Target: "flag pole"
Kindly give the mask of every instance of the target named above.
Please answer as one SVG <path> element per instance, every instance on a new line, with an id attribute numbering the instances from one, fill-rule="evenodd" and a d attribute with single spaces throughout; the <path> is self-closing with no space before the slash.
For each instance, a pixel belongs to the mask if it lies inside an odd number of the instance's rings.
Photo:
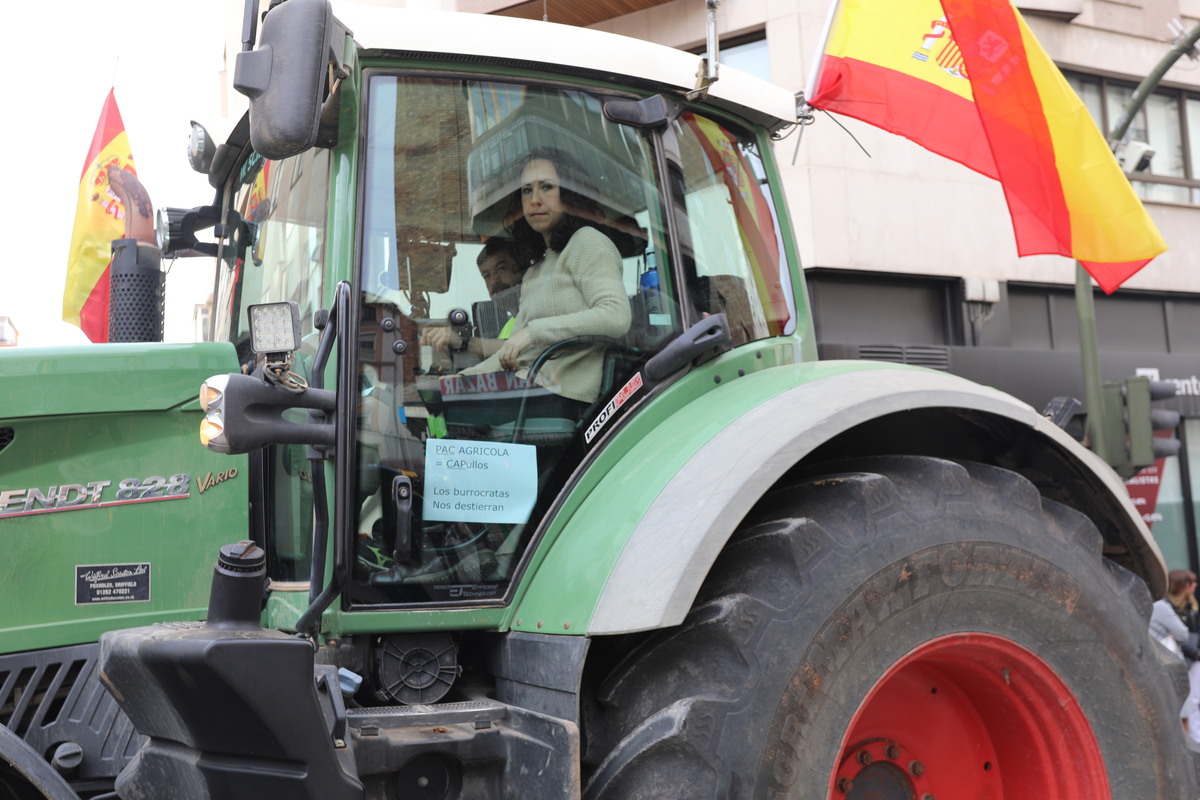
<path id="1" fill-rule="evenodd" d="M 800 129 L 798 133 L 792 160 L 793 167 L 798 157 L 800 146 L 805 128 L 814 121 L 813 108 L 809 102 L 817 86 L 823 62 L 823 58 L 837 10 L 840 4 L 840 0 L 832 0 L 812 61 L 805 87 L 799 95 L 796 114 Z"/>
<path id="2" fill-rule="evenodd" d="M 811 113 L 811 107 L 808 102 L 817 87 L 825 50 L 836 14 L 840 4 L 840 0 L 832 0 L 815 53 L 803 93 L 803 103 Z"/>

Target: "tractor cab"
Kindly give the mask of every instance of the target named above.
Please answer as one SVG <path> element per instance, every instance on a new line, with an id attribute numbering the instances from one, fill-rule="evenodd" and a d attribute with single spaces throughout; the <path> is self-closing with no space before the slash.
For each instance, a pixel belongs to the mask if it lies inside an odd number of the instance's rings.
<path id="1" fill-rule="evenodd" d="M 353 362 L 353 412 L 353 489 L 342 499 L 351 509 L 352 566 L 344 595 L 348 607 L 502 603 L 536 530 L 566 485 L 630 409 L 697 359 L 746 342 L 791 332 L 795 324 L 788 266 L 762 154 L 770 139 L 732 120 L 675 103 L 534 76 L 508 77 L 382 64 L 363 68 L 358 118 L 341 122 L 343 141 L 357 127 L 358 148 L 313 149 L 272 161 L 245 145 L 225 202 L 245 222 L 221 245 L 216 321 L 219 335 L 248 342 L 250 307 L 269 302 L 295 303 L 302 336 L 291 369 L 309 381 L 332 276 L 339 269 L 330 238 L 352 236 L 350 319 L 340 320 Z M 260 459 L 268 492 L 262 520 L 275 582 L 303 581 L 310 573 L 311 470 L 299 445 L 273 445 Z M 522 209 L 523 172 L 537 160 L 556 160 L 562 201 L 597 263 L 575 254 L 583 245 L 546 245 L 531 252 Z M 326 207 L 335 182 L 357 180 L 357 210 Z M 521 331 L 534 336 L 513 365 L 497 355 Z M 338 160 L 343 149 L 360 162 L 353 171 Z M 255 368 L 253 354 L 243 347 L 247 371 Z"/>

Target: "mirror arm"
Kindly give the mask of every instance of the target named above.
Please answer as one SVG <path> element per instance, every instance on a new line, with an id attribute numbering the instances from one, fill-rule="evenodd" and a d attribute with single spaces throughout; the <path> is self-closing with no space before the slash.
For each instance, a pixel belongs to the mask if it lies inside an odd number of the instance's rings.
<path id="1" fill-rule="evenodd" d="M 258 5 L 257 0 L 246 0 L 243 13 L 242 40 L 242 52 L 252 50 L 257 38 L 257 11 Z"/>

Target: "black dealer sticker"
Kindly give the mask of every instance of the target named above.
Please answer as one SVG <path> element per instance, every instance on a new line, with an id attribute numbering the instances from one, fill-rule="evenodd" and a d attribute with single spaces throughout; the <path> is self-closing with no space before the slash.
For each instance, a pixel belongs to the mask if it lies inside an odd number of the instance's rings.
<path id="1" fill-rule="evenodd" d="M 76 605 L 121 602 L 145 602 L 151 600 L 150 579 L 151 564 L 147 563 L 130 564 L 90 565 L 76 566 Z"/>

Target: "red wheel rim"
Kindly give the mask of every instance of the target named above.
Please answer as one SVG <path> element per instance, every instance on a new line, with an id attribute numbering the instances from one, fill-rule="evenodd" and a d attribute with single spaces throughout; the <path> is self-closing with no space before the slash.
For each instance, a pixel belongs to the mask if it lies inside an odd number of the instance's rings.
<path id="1" fill-rule="evenodd" d="M 830 798 L 897 800 L 994 800 L 1041 797 L 1063 800 L 1094 800 L 1110 796 L 1104 761 L 1091 728 L 1076 700 L 1056 673 L 1036 655 L 1011 641 L 997 636 L 971 633 L 948 636 L 926 643 L 891 667 L 865 699 L 853 717 L 830 786 Z"/>

